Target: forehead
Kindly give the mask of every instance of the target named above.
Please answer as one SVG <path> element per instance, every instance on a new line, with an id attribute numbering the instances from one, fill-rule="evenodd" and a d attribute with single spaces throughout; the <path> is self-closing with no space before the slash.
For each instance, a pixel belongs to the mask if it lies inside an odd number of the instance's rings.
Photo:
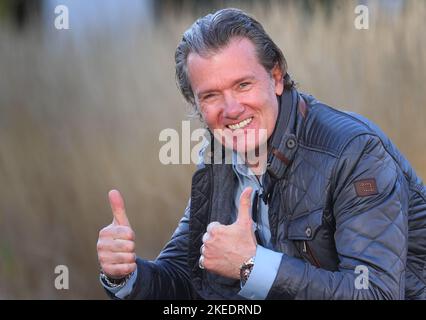
<path id="1" fill-rule="evenodd" d="M 264 68 L 258 61 L 254 44 L 248 38 L 235 38 L 230 40 L 228 45 L 216 52 L 210 53 L 206 55 L 200 55 L 193 52 L 189 54 L 187 62 L 189 76 L 194 93 L 211 89 L 214 91 L 215 87 L 225 85 L 242 77 L 252 77 L 261 72 L 265 72 Z"/>

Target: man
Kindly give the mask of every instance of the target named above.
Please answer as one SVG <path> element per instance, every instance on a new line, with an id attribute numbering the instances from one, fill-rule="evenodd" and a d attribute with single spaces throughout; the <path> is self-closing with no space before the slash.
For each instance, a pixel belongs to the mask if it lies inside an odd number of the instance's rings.
<path id="1" fill-rule="evenodd" d="M 171 239 L 154 262 L 136 258 L 133 232 L 125 214 L 123 200 L 117 191 L 111 191 L 109 195 L 114 217 L 113 223 L 100 231 L 97 249 L 101 268 L 101 280 L 111 297 L 131 299 L 384 299 L 425 298 L 426 190 L 408 163 L 384 134 L 373 124 L 357 115 L 340 112 L 317 101 L 311 96 L 298 93 L 288 73 L 284 56 L 258 22 L 240 10 L 224 9 L 197 20 L 185 33 L 176 51 L 176 71 L 178 83 L 186 100 L 194 106 L 216 139 L 211 140 L 211 152 L 204 152 L 204 160 L 193 177 L 190 201 L 184 215 Z M 215 156 L 221 145 L 233 150 L 231 165 L 222 162 Z M 258 155 L 258 163 L 239 163 L 253 149 Z M 263 148 L 262 132 L 267 140 L 267 148 Z M 257 134 L 254 139 L 249 136 L 249 129 Z"/>

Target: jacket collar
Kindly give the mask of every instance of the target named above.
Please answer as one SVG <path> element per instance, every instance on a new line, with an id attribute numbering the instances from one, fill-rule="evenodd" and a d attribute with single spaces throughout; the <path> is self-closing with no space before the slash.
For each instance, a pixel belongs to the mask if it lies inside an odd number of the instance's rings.
<path id="1" fill-rule="evenodd" d="M 295 133 L 297 109 L 300 98 L 298 92 L 294 89 L 289 90 L 285 90 L 283 94 L 279 97 L 279 112 L 273 134 L 271 136 L 268 142 L 268 151 L 267 172 L 275 179 L 283 179 L 286 169 L 291 163 L 298 147 L 298 145 Z"/>

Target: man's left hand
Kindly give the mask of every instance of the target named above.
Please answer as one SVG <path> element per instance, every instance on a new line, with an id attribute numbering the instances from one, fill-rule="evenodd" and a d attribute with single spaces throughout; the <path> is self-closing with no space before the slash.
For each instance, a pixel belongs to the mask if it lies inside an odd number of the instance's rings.
<path id="1" fill-rule="evenodd" d="M 240 268 L 243 263 L 251 257 L 255 256 L 257 243 L 253 227 L 253 221 L 250 212 L 252 188 L 248 187 L 241 193 L 238 214 L 236 222 L 230 225 L 223 225 L 218 222 L 213 222 L 208 225 L 207 230 L 203 237 L 203 244 L 201 248 L 201 264 L 207 270 L 229 278 L 240 279 Z"/>

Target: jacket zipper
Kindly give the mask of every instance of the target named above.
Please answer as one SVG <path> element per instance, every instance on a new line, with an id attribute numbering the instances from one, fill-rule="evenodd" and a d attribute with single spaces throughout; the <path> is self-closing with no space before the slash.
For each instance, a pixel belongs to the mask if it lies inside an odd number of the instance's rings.
<path id="1" fill-rule="evenodd" d="M 259 233 L 258 220 L 258 208 L 259 194 L 257 190 L 256 190 L 253 198 L 252 209 L 252 219 L 255 225 L 255 231 L 254 231 L 257 243 L 260 244 L 262 244 Z"/>
<path id="2" fill-rule="evenodd" d="M 303 246 L 302 250 L 310 259 L 314 266 L 321 268 L 320 264 L 318 260 L 315 256 L 311 248 L 307 242 L 308 241 L 303 241 Z"/>

